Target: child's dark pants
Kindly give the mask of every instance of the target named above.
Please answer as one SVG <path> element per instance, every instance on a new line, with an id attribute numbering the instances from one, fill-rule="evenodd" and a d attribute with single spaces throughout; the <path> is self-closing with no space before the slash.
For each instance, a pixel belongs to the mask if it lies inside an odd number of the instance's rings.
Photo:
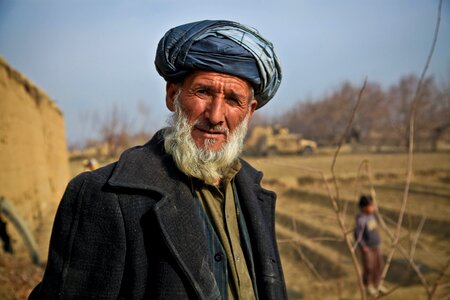
<path id="1" fill-rule="evenodd" d="M 363 281 L 366 286 L 371 285 L 377 287 L 380 282 L 382 270 L 383 270 L 384 264 L 383 258 L 379 247 L 374 248 L 370 248 L 366 251 L 361 249 L 362 254 L 363 270 Z"/>

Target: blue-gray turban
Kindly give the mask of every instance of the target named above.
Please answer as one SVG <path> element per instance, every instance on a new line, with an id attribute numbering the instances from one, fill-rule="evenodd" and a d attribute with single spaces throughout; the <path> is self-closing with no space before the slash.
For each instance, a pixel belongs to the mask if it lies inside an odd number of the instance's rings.
<path id="1" fill-rule="evenodd" d="M 197 70 L 205 70 L 231 74 L 247 80 L 254 87 L 255 97 L 258 102 L 257 108 L 262 107 L 274 96 L 280 84 L 282 76 L 280 63 L 274 51 L 272 44 L 261 36 L 258 31 L 236 22 L 220 20 L 216 21 L 207 20 L 186 24 L 170 29 L 159 42 L 155 60 L 155 64 L 158 72 L 167 82 L 178 82 L 191 72 Z"/>

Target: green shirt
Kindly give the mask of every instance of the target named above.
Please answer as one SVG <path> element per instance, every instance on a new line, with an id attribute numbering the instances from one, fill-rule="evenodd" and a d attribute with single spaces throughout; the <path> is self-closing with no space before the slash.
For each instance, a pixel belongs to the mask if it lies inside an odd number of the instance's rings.
<path id="1" fill-rule="evenodd" d="M 204 209 L 214 227 L 217 234 L 227 255 L 229 272 L 229 299 L 255 299 L 255 295 L 249 271 L 244 253 L 241 244 L 240 231 L 238 223 L 238 216 L 240 212 L 237 210 L 234 197 L 232 180 L 242 166 L 238 160 L 224 177 L 219 186 L 215 186 L 203 184 L 195 188 Z"/>

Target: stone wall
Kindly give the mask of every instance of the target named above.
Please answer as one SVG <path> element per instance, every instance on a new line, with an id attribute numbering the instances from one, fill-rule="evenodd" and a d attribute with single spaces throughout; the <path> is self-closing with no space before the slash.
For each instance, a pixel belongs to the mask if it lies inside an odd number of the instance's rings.
<path id="1" fill-rule="evenodd" d="M 56 209 L 69 178 L 68 152 L 66 143 L 63 114 L 46 93 L 41 90 L 30 81 L 0 58 L 0 194 L 13 203 L 33 233 L 38 244 L 42 259 L 46 260 L 50 231 Z M 21 240 L 16 240 L 17 247 L 21 247 Z"/>

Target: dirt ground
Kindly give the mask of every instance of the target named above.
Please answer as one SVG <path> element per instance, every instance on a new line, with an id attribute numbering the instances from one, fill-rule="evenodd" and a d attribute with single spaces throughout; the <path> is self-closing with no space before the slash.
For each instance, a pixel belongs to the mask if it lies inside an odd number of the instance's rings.
<path id="1" fill-rule="evenodd" d="M 326 176 L 330 176 L 331 155 L 313 155 L 305 157 L 290 156 L 263 158 L 248 158 L 249 162 L 265 173 L 263 186 L 276 191 L 278 195 L 277 210 L 277 231 L 284 269 L 289 291 L 290 299 L 360 299 L 350 258 L 344 244 L 339 241 L 341 235 L 322 180 L 317 170 L 324 172 Z M 450 153 L 418 153 L 415 158 L 415 171 L 407 208 L 407 215 L 403 224 L 402 243 L 407 249 L 411 245 L 410 236 L 414 235 L 420 222 L 425 218 L 425 222 L 416 249 L 415 260 L 426 278 L 431 281 L 435 279 L 439 270 L 450 258 Z M 368 192 L 367 179 L 357 180 L 359 165 L 366 160 L 371 164 L 380 211 L 392 229 L 397 218 L 402 196 L 405 177 L 406 159 L 404 154 L 344 154 L 339 157 L 336 167 L 341 203 L 347 205 L 346 223 L 352 228 L 356 211 L 356 198 L 362 192 Z M 42 273 L 42 268 L 33 267 L 20 241 L 14 241 L 18 254 L 12 257 L 0 251 L 0 299 L 24 299 L 31 289 L 38 281 Z M 396 289 L 393 293 L 382 299 L 426 299 L 426 295 L 416 275 L 410 268 L 406 259 L 397 253 L 394 258 L 387 276 L 387 287 Z M 447 273 L 435 299 L 443 299 L 450 294 L 450 277 Z M 79 162 L 72 162 L 71 167 L 73 175 L 82 170 Z M 383 253 L 387 253 L 390 246 L 388 238 L 383 234 Z"/>

